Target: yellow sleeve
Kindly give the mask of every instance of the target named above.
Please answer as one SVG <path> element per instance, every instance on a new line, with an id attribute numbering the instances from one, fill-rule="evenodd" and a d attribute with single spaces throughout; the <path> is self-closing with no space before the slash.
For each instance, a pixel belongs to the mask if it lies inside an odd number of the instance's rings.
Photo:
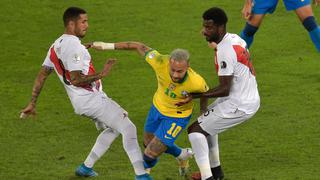
<path id="1" fill-rule="evenodd" d="M 199 89 L 199 93 L 205 92 L 209 90 L 209 88 L 205 80 L 199 75 L 199 79 L 198 83 L 199 81 L 199 86 L 197 86 L 201 89 Z"/>
<path id="2" fill-rule="evenodd" d="M 166 64 L 165 61 L 167 61 L 168 57 L 168 55 L 164 55 L 160 54 L 157 50 L 150 49 L 152 50 L 148 51 L 145 55 L 145 58 L 144 58 L 152 67 L 152 68 L 156 70 L 157 69 L 160 67 L 161 67 Z"/>

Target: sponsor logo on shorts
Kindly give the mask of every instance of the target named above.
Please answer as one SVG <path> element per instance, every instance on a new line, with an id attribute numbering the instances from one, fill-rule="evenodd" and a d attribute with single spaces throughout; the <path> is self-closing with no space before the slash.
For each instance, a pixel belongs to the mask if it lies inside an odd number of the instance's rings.
<path id="1" fill-rule="evenodd" d="M 164 137 L 167 139 L 172 139 L 172 138 L 166 135 Z"/>
<path id="2" fill-rule="evenodd" d="M 212 109 L 208 110 L 208 111 L 204 113 L 204 117 L 208 116 L 210 113 L 210 112 L 214 112 L 214 109 Z"/>

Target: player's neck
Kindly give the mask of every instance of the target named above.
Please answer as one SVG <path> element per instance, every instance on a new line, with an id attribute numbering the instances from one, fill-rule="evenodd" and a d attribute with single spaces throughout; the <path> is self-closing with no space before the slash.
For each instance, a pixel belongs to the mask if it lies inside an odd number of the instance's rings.
<path id="1" fill-rule="evenodd" d="M 77 36 L 75 32 L 67 28 L 66 28 L 64 32 L 64 34 L 71 35 L 78 37 L 80 40 L 81 38 Z"/>
<path id="2" fill-rule="evenodd" d="M 217 42 L 216 41 L 217 44 L 221 42 L 225 36 L 226 35 L 226 31 L 224 31 L 221 35 Z"/>

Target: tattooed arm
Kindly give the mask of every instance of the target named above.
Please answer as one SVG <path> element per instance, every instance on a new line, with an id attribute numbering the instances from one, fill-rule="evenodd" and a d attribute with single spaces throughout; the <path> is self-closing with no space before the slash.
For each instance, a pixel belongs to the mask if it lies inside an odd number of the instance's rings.
<path id="1" fill-rule="evenodd" d="M 28 105 L 21 111 L 20 118 L 25 118 L 32 114 L 33 115 L 37 114 L 35 110 L 37 99 L 48 76 L 50 75 L 53 70 L 53 69 L 47 66 L 42 66 L 34 82 L 33 88 L 32 91 L 32 97 Z"/>
<path id="2" fill-rule="evenodd" d="M 110 71 L 112 66 L 115 62 L 117 60 L 113 59 L 108 59 L 104 66 L 104 69 L 99 73 L 94 74 L 90 75 L 85 75 L 81 74 L 81 71 L 72 71 L 70 72 L 71 84 L 75 86 L 81 86 L 89 84 L 108 75 Z"/>
<path id="3" fill-rule="evenodd" d="M 99 50 L 135 50 L 142 56 L 144 56 L 151 48 L 142 43 L 138 42 L 124 42 L 112 43 L 96 42 L 92 42 L 94 43 L 89 43 L 83 44 L 87 47 L 85 48 L 93 48 Z"/>
<path id="4" fill-rule="evenodd" d="M 142 43 L 138 42 L 118 42 L 120 43 L 115 43 L 115 49 L 120 50 L 136 50 L 141 56 L 145 56 L 145 55 L 151 48 Z"/>

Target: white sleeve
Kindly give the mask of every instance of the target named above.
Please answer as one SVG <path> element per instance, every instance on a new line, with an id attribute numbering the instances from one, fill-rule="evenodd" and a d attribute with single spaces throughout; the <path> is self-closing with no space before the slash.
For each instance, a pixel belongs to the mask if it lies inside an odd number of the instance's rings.
<path id="1" fill-rule="evenodd" d="M 46 56 L 44 61 L 42 65 L 42 66 L 46 66 L 52 68 L 54 68 L 54 64 L 51 62 L 50 57 L 50 52 L 51 46 L 50 49 L 48 51 L 47 56 Z"/>
<path id="2" fill-rule="evenodd" d="M 234 74 L 234 66 L 237 58 L 235 53 L 230 49 L 226 50 L 223 50 L 217 53 L 218 72 L 218 76 L 230 76 Z"/>
<path id="3" fill-rule="evenodd" d="M 65 68 L 70 71 L 81 71 L 83 68 L 84 50 L 85 51 L 84 47 L 80 44 L 79 43 L 75 43 L 67 50 L 69 51 L 64 54 L 65 58 L 64 56 L 65 67 L 66 66 Z"/>

